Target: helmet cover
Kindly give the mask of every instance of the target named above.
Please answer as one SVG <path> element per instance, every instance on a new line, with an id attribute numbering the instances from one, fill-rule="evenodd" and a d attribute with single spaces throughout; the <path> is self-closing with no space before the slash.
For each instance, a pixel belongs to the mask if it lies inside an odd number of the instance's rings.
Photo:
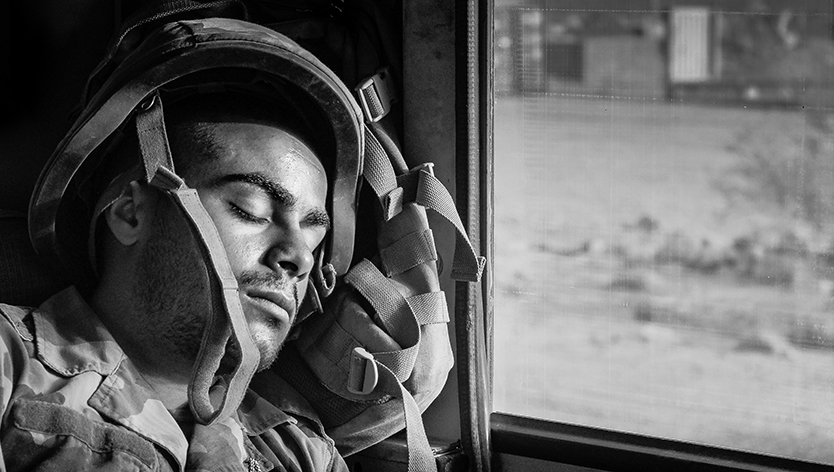
<path id="1" fill-rule="evenodd" d="M 235 83 L 240 75 L 229 71 L 250 71 L 249 77 L 262 77 L 266 83 L 274 81 L 303 94 L 306 101 L 316 107 L 330 127 L 329 132 L 335 147 L 329 184 L 328 208 L 333 224 L 323 256 L 323 263 L 331 263 L 338 274 L 345 274 L 352 258 L 358 187 L 360 180 L 364 147 L 361 112 L 350 92 L 336 75 L 311 54 L 284 36 L 268 28 L 244 21 L 224 18 L 208 18 L 169 23 L 153 31 L 119 63 L 110 76 L 84 106 L 80 116 L 55 151 L 40 175 L 30 202 L 29 215 L 30 236 L 37 252 L 69 281 L 79 284 L 88 283 L 93 272 L 87 250 L 88 229 L 97 197 L 91 190 L 90 180 L 108 157 L 106 150 L 108 141 L 131 121 L 137 108 L 159 92 L 191 83 L 197 86 L 206 79 L 236 87 L 252 89 L 251 83 Z M 269 93 L 269 87 L 260 86 L 257 93 Z"/>

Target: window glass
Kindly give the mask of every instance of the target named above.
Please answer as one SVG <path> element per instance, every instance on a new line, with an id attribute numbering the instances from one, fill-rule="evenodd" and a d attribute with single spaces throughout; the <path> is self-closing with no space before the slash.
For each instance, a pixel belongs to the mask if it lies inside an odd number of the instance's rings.
<path id="1" fill-rule="evenodd" d="M 497 411 L 834 464 L 834 231 L 834 48 L 831 1 L 748 0 L 495 1 L 495 325 L 494 404 Z"/>

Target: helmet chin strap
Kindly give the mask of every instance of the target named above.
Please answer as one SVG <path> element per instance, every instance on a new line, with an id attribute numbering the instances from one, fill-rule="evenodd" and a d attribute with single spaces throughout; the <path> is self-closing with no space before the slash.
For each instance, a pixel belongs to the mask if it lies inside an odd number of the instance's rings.
<path id="1" fill-rule="evenodd" d="M 315 263 L 311 272 L 310 280 L 304 297 L 297 311 L 297 315 L 292 326 L 297 326 L 308 317 L 315 313 L 323 313 L 323 307 L 321 299 L 330 296 L 335 287 L 336 279 L 336 272 L 332 264 L 323 262 L 324 258 L 324 245 L 323 243 L 315 254 Z"/>
<path id="2" fill-rule="evenodd" d="M 235 412 L 243 398 L 260 361 L 259 351 L 251 339 L 239 297 L 238 285 L 215 225 L 203 206 L 196 191 L 188 187 L 183 180 L 175 174 L 164 122 L 161 97 L 157 94 L 140 106 L 136 115 L 136 128 L 145 170 L 145 179 L 152 185 L 162 190 L 176 203 L 196 240 L 207 265 L 212 306 L 188 387 L 188 397 L 191 410 L 197 421 L 203 424 L 210 425 L 229 417 Z M 214 384 L 229 341 L 235 342 L 239 348 L 239 353 L 228 381 L 228 385 L 218 406 L 212 403 L 208 392 Z"/>

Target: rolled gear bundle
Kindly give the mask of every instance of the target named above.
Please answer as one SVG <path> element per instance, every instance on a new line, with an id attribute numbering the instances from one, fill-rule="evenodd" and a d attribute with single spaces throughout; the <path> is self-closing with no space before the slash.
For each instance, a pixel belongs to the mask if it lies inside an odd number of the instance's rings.
<path id="1" fill-rule="evenodd" d="M 382 195 L 399 195 L 393 199 L 381 199 L 397 202 L 389 212 L 378 204 L 373 212 L 375 235 L 362 223 L 358 233 L 374 239 L 376 251 L 354 264 L 329 298 L 325 300 L 323 313 L 305 320 L 297 340 L 289 345 L 271 371 L 259 375 L 278 374 L 297 390 L 305 392 L 343 454 L 348 455 L 381 441 L 405 427 L 409 453 L 409 470 L 433 470 L 432 460 L 419 452 L 429 450 L 419 415 L 440 393 L 453 363 L 447 327 L 449 316 L 445 295 L 441 289 L 436 264 L 438 256 L 426 212 L 427 207 L 438 211 L 440 199 L 451 205 L 451 198 L 426 165 L 408 171 L 391 165 L 386 154 L 379 149 L 366 153 L 365 178 L 371 181 L 361 207 L 371 206 L 381 196 L 374 187 L 387 189 Z M 368 332 L 372 331 L 370 324 L 380 326 L 397 344 L 398 348 L 371 353 L 353 333 L 364 331 Z M 483 266 L 480 258 L 471 258 L 472 265 L 456 264 L 457 276 L 463 279 L 478 279 Z M 383 169 L 382 173 L 369 172 L 369 166 Z M 441 215 L 455 219 L 451 212 L 440 210 Z M 374 137 L 369 135 L 370 146 L 378 146 Z M 394 154 L 394 163 L 404 163 Z M 360 209 L 360 221 L 367 215 Z"/>
<path id="2" fill-rule="evenodd" d="M 330 272 L 346 271 L 352 257 L 357 188 L 362 165 L 364 142 L 360 109 L 348 90 L 330 70 L 304 49 L 277 32 L 242 20 L 223 18 L 206 18 L 165 22 L 171 18 L 163 16 L 154 20 L 128 24 L 93 77 L 80 116 L 48 162 L 35 187 L 29 210 L 29 231 L 35 250 L 65 279 L 86 288 L 95 280 L 90 238 L 101 206 L 96 190 L 100 170 L 110 165 L 107 152 L 116 136 L 135 127 L 142 155 L 140 166 L 142 179 L 161 189 L 175 201 L 204 254 L 214 309 L 210 315 L 189 387 L 189 404 L 197 420 L 208 425 L 231 415 L 239 405 L 259 361 L 258 352 L 250 338 L 238 296 L 238 287 L 217 231 L 195 192 L 176 175 L 164 125 L 163 103 L 190 86 L 196 86 L 209 80 L 215 85 L 267 94 L 274 83 L 300 94 L 325 118 L 333 148 L 335 165 L 329 177 L 330 191 L 327 210 L 333 221 L 333 230 L 325 241 L 317 268 L 332 267 Z M 225 349 L 230 340 L 238 346 L 240 352 L 234 356 L 226 394 L 218 406 L 209 400 L 208 391 L 220 369 L 221 359 L 229 357 Z M 220 2 L 204 5 L 185 2 L 203 15 L 210 15 Z"/>

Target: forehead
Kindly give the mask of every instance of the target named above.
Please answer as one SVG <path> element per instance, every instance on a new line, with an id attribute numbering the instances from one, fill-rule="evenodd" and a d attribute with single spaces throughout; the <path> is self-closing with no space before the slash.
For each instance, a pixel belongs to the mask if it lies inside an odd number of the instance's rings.
<path id="1" fill-rule="evenodd" d="M 283 182 L 295 182 L 301 185 L 308 185 L 317 191 L 321 186 L 326 193 L 327 182 L 325 170 L 320 160 L 308 144 L 293 133 L 277 126 L 261 123 L 229 122 L 199 124 L 185 132 L 193 134 L 186 139 L 186 144 L 176 151 L 188 164 L 184 176 L 191 186 L 197 186 L 219 176 L 231 174 L 258 173 Z"/>

